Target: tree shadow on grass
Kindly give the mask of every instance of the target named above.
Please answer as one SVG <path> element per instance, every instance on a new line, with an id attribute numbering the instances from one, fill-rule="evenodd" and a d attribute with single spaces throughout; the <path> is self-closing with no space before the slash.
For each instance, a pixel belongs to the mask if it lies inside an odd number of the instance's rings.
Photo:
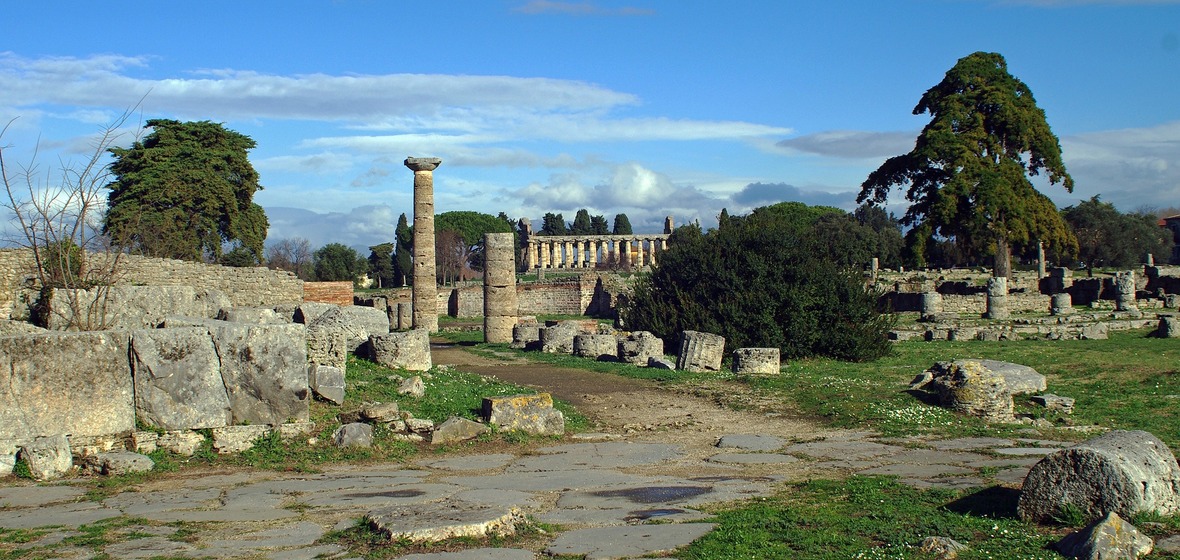
<path id="1" fill-rule="evenodd" d="M 947 510 L 961 514 L 979 517 L 1004 518 L 1015 518 L 1017 514 L 1017 506 L 1021 490 L 999 486 L 993 486 L 962 497 L 949 503 L 945 506 Z"/>

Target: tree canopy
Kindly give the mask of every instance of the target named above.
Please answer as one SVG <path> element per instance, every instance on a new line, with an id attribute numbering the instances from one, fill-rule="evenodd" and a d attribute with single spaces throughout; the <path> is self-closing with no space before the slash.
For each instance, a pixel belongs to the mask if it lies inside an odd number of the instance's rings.
<path id="1" fill-rule="evenodd" d="M 877 310 L 877 294 L 867 290 L 861 270 L 839 264 L 818 237 L 817 230 L 793 219 L 811 211 L 802 205 L 759 209 L 747 216 L 730 216 L 722 227 L 705 233 L 696 225 L 681 226 L 675 230 L 652 275 L 639 278 L 631 302 L 623 311 L 623 319 L 629 329 L 650 331 L 667 340 L 685 330 L 696 330 L 723 335 L 729 347 L 778 347 L 784 357 L 822 355 L 851 360 L 870 360 L 891 352 L 887 334 L 893 319 Z M 816 220 L 832 216 L 848 216 L 819 209 Z"/>
<path id="2" fill-rule="evenodd" d="M 613 227 L 611 233 L 615 235 L 630 235 L 633 233 L 631 224 L 627 215 L 623 213 L 618 213 L 614 218 Z"/>
<path id="3" fill-rule="evenodd" d="M 315 276 L 317 281 L 347 281 L 358 282 L 362 276 L 368 272 L 368 261 L 352 248 L 339 243 L 330 243 L 316 250 L 313 257 Z"/>
<path id="4" fill-rule="evenodd" d="M 118 244 L 147 255 L 187 260 L 220 259 L 226 244 L 248 251 L 255 264 L 261 260 L 268 222 L 263 209 L 252 201 L 254 193 L 262 188 L 258 174 L 248 160 L 247 152 L 256 146 L 251 138 L 209 121 L 185 122 L 154 118 L 146 123 L 151 132 L 128 148 L 110 148 L 115 160 L 110 166 L 115 179 L 108 186 L 108 209 L 102 229 Z"/>
<path id="5" fill-rule="evenodd" d="M 498 217 L 474 211 L 450 211 L 435 216 L 437 270 L 440 276 L 449 276 L 453 278 L 466 279 L 467 268 L 478 271 L 483 269 L 483 246 L 485 233 L 505 233 L 514 232 L 511 223 Z"/>
<path id="6" fill-rule="evenodd" d="M 1007 276 L 1010 271 L 1010 246 L 1025 246 L 1038 240 L 1064 254 L 1077 244 L 1053 203 L 1033 186 L 1029 177 L 1045 173 L 1050 184 L 1060 183 L 1072 193 L 1073 181 L 1065 169 L 1058 141 L 1027 85 L 1009 73 L 1005 59 L 997 53 L 977 52 L 960 59 L 939 84 L 926 91 L 913 111 L 915 115 L 930 113 L 931 120 L 920 133 L 912 152 L 890 158 L 866 178 L 857 200 L 883 204 L 894 187 L 909 185 L 905 198 L 912 203 L 900 222 L 911 227 L 911 238 L 919 258 L 924 252 L 925 244 L 937 238 L 958 238 L 961 248 L 994 256 L 994 275 Z"/>
<path id="7" fill-rule="evenodd" d="M 1140 265 L 1148 252 L 1166 261 L 1171 252 L 1172 234 L 1169 230 L 1159 227 L 1155 215 L 1139 213 L 1122 214 L 1112 204 L 1101 202 L 1098 195 L 1089 200 L 1063 209 L 1062 214 L 1074 232 L 1079 242 L 1079 258 L 1089 271 L 1096 267 L 1132 267 Z"/>
<path id="8" fill-rule="evenodd" d="M 565 222 L 562 214 L 558 213 L 556 214 L 551 212 L 544 215 L 542 221 L 542 227 L 537 233 L 537 235 L 550 236 L 559 236 L 568 234 L 569 231 Z"/>
<path id="9" fill-rule="evenodd" d="M 396 246 L 394 257 L 393 287 L 400 287 L 412 283 L 413 271 L 412 263 L 413 255 L 413 229 L 409 226 L 406 214 L 402 213 L 399 217 L 395 230 Z"/>

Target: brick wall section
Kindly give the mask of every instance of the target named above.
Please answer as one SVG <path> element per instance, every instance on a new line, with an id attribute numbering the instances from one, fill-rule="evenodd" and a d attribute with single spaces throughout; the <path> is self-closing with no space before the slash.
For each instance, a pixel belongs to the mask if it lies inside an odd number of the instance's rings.
<path id="1" fill-rule="evenodd" d="M 227 294 L 235 306 L 263 306 L 296 305 L 303 300 L 303 282 L 290 272 L 259 267 L 246 267 L 238 268 L 178 260 L 152 258 L 134 255 L 121 255 L 114 283 L 120 285 L 192 286 L 215 289 Z M 13 302 L 25 278 L 33 277 L 31 252 L 21 249 L 0 250 L 0 315 L 7 318 L 12 316 Z M 112 256 L 100 253 L 90 255 L 92 266 L 102 266 L 102 260 Z"/>
<path id="2" fill-rule="evenodd" d="M 338 282 L 304 282 L 303 287 L 302 301 L 326 303 L 345 306 L 353 304 L 353 283 L 348 281 Z"/>

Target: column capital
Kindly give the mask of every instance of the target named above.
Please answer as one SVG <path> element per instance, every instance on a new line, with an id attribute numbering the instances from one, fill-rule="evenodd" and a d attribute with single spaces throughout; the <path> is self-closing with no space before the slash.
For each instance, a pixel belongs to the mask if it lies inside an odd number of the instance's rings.
<path id="1" fill-rule="evenodd" d="M 407 157 L 404 161 L 404 165 L 415 172 L 424 171 L 434 171 L 442 162 L 441 158 L 433 157 Z"/>

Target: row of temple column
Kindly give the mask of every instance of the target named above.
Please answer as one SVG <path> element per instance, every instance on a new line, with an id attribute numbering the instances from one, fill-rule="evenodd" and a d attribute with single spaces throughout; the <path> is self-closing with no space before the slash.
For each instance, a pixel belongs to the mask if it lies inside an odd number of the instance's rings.
<path id="1" fill-rule="evenodd" d="M 525 250 L 524 260 L 529 270 L 537 268 L 563 268 L 567 269 L 594 268 L 600 263 L 613 263 L 625 266 L 640 267 L 656 264 L 656 253 L 667 250 L 668 234 L 653 234 L 651 235 L 621 236 L 610 235 L 577 237 L 538 237 L 528 240 Z"/>

